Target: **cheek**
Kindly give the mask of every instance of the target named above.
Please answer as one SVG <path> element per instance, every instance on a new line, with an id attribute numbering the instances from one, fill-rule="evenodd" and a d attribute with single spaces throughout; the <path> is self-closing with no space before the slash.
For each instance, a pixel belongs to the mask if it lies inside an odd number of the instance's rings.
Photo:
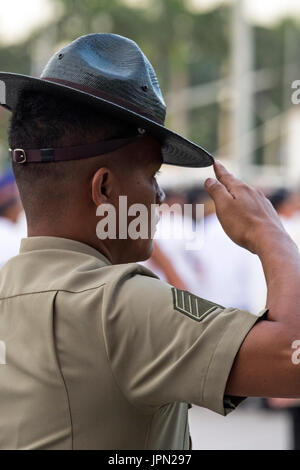
<path id="1" fill-rule="evenodd" d="M 128 183 L 127 192 L 128 196 L 128 200 L 133 201 L 130 203 L 140 203 L 144 204 L 148 207 L 150 205 L 155 203 L 156 199 L 156 195 L 157 191 L 156 186 L 153 180 L 146 180 L 141 178 L 137 178 L 133 183 Z"/>
<path id="2" fill-rule="evenodd" d="M 156 203 L 157 193 L 157 188 L 154 182 L 152 182 L 154 181 L 150 182 L 145 186 L 144 191 L 145 204 L 148 205 L 154 204 Z"/>
<path id="3" fill-rule="evenodd" d="M 157 191 L 156 187 L 155 182 L 150 180 L 140 179 L 141 180 L 136 180 L 134 184 L 132 184 L 131 188 L 128 188 L 128 198 L 127 202 L 129 207 L 134 204 L 142 204 L 146 208 L 146 212 L 142 211 L 146 216 L 147 220 L 148 232 L 148 238 L 150 238 L 151 228 L 155 226 L 157 217 L 156 212 L 152 207 L 156 202 L 156 195 Z M 136 216 L 133 216 L 128 218 L 131 222 Z"/>

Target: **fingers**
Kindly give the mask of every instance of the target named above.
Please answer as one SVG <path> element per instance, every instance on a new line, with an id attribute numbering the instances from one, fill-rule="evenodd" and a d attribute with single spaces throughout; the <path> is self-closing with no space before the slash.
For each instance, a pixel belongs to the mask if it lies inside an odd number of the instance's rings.
<path id="1" fill-rule="evenodd" d="M 219 161 L 215 159 L 214 164 L 214 170 L 217 178 L 226 188 L 229 192 L 231 190 L 233 186 L 237 181 L 237 180 L 232 174 L 228 172 L 224 165 Z"/>
<path id="2" fill-rule="evenodd" d="M 221 202 L 223 202 L 226 200 L 231 200 L 232 198 L 231 194 L 228 191 L 224 185 L 220 183 L 217 179 L 212 178 L 208 178 L 205 182 L 205 187 L 208 193 L 214 201 L 217 207 Z"/>
<path id="3" fill-rule="evenodd" d="M 232 191 L 232 185 L 237 181 L 235 177 L 229 173 L 225 167 L 218 160 L 214 160 L 214 169 L 217 179 L 213 178 L 208 178 L 205 183 L 205 188 L 216 204 L 219 204 L 223 201 L 230 200 L 235 197 Z"/>

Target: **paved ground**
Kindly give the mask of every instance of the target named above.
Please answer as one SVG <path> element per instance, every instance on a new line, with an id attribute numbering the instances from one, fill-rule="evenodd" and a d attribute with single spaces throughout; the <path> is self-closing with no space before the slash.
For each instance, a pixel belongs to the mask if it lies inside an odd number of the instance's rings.
<path id="1" fill-rule="evenodd" d="M 195 406 L 193 406 L 189 413 L 190 426 L 194 449 L 204 449 L 208 450 L 219 449 L 281 449 L 289 449 L 290 441 L 290 432 L 288 416 L 283 412 L 278 412 L 274 413 L 254 408 L 239 408 L 225 418 L 209 411 Z"/>

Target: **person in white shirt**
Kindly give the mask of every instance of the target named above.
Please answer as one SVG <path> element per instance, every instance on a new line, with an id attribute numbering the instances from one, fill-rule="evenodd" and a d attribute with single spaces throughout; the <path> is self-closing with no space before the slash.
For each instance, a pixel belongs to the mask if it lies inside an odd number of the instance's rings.
<path id="1" fill-rule="evenodd" d="M 236 305 L 240 308 L 256 312 L 266 300 L 266 286 L 263 271 L 259 258 L 253 254 L 233 243 L 223 230 L 216 216 L 214 203 L 204 188 L 198 187 L 189 189 L 186 200 L 183 193 L 177 192 L 167 192 L 165 203 L 169 206 L 176 204 L 178 208 L 178 213 L 174 213 L 169 224 L 168 210 L 162 211 L 155 239 L 155 247 L 153 255 L 145 264 L 163 280 L 179 288 L 188 290 L 195 293 L 199 296 L 211 300 L 216 300 L 221 305 Z M 191 215 L 194 223 L 186 223 L 184 234 L 182 229 L 184 218 L 188 215 L 183 213 L 182 208 L 185 203 L 191 204 L 193 208 Z M 187 250 L 188 236 L 194 237 L 196 233 L 199 237 L 199 249 Z M 197 212 L 195 208 L 197 204 L 204 206 L 202 211 Z M 182 237 L 177 236 L 182 232 Z"/>
<path id="2" fill-rule="evenodd" d="M 4 264 L 12 257 L 17 255 L 19 251 L 21 237 L 22 238 L 26 236 L 26 222 L 23 221 L 23 210 L 18 191 L 12 171 L 8 169 L 0 173 L 0 267 Z"/>

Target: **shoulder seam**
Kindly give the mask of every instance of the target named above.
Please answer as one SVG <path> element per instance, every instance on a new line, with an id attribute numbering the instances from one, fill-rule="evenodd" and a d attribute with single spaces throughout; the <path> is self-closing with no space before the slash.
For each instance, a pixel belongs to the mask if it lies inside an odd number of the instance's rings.
<path id="1" fill-rule="evenodd" d="M 86 292 L 92 290 L 98 289 L 106 284 L 106 282 L 103 283 L 94 287 L 89 288 L 78 291 L 74 291 L 65 289 L 51 289 L 40 291 L 35 291 L 23 293 L 5 297 L 0 297 L 0 301 L 9 299 L 28 295 L 41 294 L 51 292 L 61 292 L 72 293 L 74 294 Z"/>

